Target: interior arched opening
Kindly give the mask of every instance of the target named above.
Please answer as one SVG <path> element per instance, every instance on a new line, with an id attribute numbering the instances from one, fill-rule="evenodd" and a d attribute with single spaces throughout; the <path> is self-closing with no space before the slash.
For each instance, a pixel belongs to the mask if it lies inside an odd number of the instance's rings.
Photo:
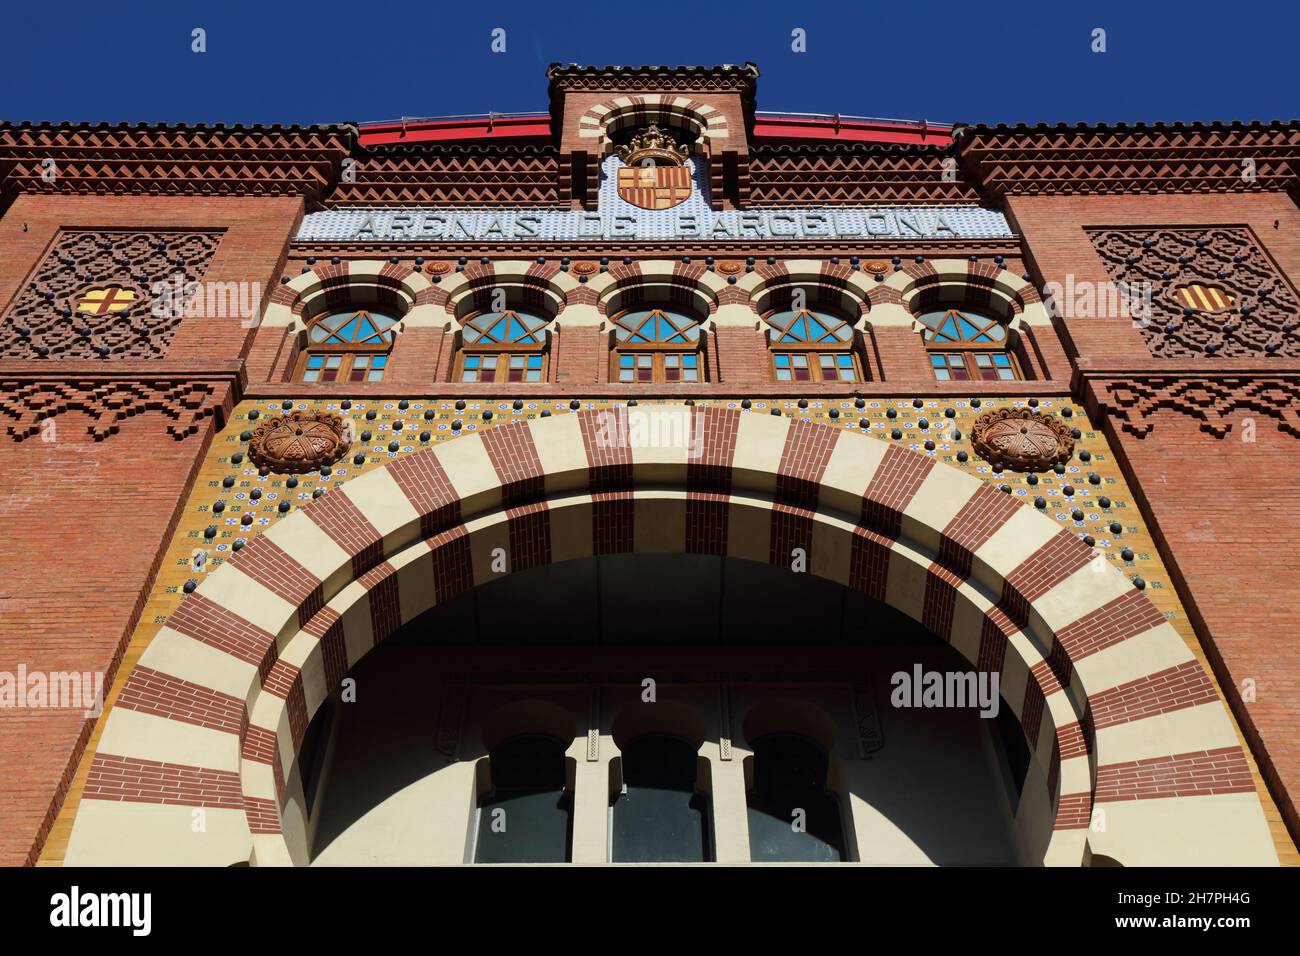
<path id="1" fill-rule="evenodd" d="M 905 614 L 827 579 L 740 559 L 688 554 L 623 554 L 561 562 L 502 576 L 434 607 L 387 637 L 349 672 L 356 700 L 330 699 L 314 716 L 296 763 L 303 790 L 312 863 L 322 865 L 511 862 L 510 850 L 482 843 L 504 833 L 548 862 L 616 862 L 675 846 L 676 862 L 698 860 L 950 865 L 1040 863 L 1051 833 L 1050 801 L 1010 705 L 981 706 L 979 677 L 961 654 Z M 974 688 L 974 699 L 926 698 L 924 682 L 929 675 L 952 675 L 943 686 Z M 491 768 L 508 766 L 545 766 L 531 780 L 521 770 L 494 781 Z M 679 751 L 695 753 L 696 765 L 652 766 Z M 531 739 L 546 745 L 533 759 L 518 750 Z M 773 829 L 774 814 L 790 815 L 790 833 Z M 535 841 L 519 830 L 536 825 Z"/>

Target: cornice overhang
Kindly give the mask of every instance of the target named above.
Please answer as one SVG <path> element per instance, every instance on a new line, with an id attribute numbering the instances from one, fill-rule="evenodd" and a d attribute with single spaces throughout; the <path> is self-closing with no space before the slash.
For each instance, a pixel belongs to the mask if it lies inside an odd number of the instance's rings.
<path id="1" fill-rule="evenodd" d="M 953 136 L 963 172 L 991 203 L 1007 196 L 1024 196 L 1285 191 L 1300 197 L 1300 121 L 1210 123 L 981 125 L 956 127 Z"/>
<path id="2" fill-rule="evenodd" d="M 323 126 L 216 124 L 0 123 L 0 209 L 19 193 L 87 195 L 116 194 L 232 196 L 302 196 L 312 203 L 325 194 L 340 177 L 343 161 L 357 148 L 357 127 L 345 123 Z"/>

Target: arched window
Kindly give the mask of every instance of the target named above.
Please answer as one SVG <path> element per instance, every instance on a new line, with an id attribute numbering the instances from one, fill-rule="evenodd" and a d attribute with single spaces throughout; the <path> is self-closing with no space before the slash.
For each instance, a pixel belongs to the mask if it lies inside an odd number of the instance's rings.
<path id="1" fill-rule="evenodd" d="M 621 759 L 623 783 L 612 807 L 612 862 L 703 862 L 711 859 L 707 798 L 697 791 L 698 756 L 696 747 L 686 739 L 666 734 L 647 734 L 636 738 L 623 747 Z"/>
<path id="2" fill-rule="evenodd" d="M 774 311 L 763 316 L 770 326 L 769 341 L 776 380 L 783 382 L 860 381 L 861 377 L 851 347 L 853 335 L 851 324 L 827 312 L 804 308 L 796 310 Z"/>
<path id="3" fill-rule="evenodd" d="M 304 382 L 375 382 L 383 380 L 394 335 L 392 328 L 398 321 L 395 317 L 372 309 L 363 308 L 328 312 L 310 320 L 307 333 L 307 347 L 299 363 L 298 380 Z"/>
<path id="4" fill-rule="evenodd" d="M 458 360 L 459 370 L 458 379 L 463 382 L 543 382 L 546 378 L 547 319 L 539 315 L 512 308 L 501 311 L 486 311 L 475 313 L 463 320 L 462 350 Z"/>
<path id="5" fill-rule="evenodd" d="M 923 335 L 936 379 L 942 381 L 991 380 L 1016 380 L 1021 378 L 1015 356 L 1009 349 L 1007 326 L 1003 322 L 969 309 L 948 308 L 917 313 L 915 317 L 924 326 Z"/>
<path id="6" fill-rule="evenodd" d="M 845 859 L 843 832 L 838 801 L 827 789 L 828 758 L 821 748 L 806 737 L 792 734 L 768 734 L 754 741 L 754 765 L 753 786 L 748 795 L 748 819 L 751 861 L 772 861 L 838 862 Z"/>
<path id="7" fill-rule="evenodd" d="M 703 364 L 700 351 L 700 323 L 685 313 L 664 307 L 652 307 L 625 311 L 614 318 L 615 345 L 614 372 L 617 381 L 630 383 L 669 382 L 703 382 Z"/>
<path id="8" fill-rule="evenodd" d="M 479 799 L 474 861 L 480 863 L 569 862 L 572 836 L 572 795 L 566 788 L 565 743 L 558 738 L 539 734 L 527 734 L 510 737 L 491 751 L 489 761 L 492 789 Z"/>

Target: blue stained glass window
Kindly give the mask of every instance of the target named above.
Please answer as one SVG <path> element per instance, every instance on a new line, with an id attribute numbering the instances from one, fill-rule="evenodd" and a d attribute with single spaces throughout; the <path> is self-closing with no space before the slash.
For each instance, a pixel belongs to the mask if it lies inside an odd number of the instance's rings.
<path id="1" fill-rule="evenodd" d="M 773 341 L 779 343 L 795 342 L 820 343 L 849 342 L 852 337 L 852 329 L 849 323 L 828 313 L 804 309 L 771 313 L 765 319 L 774 328 Z"/>
<path id="2" fill-rule="evenodd" d="M 690 343 L 698 341 L 700 332 L 699 322 L 685 314 L 662 308 L 652 308 L 624 313 L 615 320 L 615 333 L 617 341 L 631 343 Z"/>
<path id="3" fill-rule="evenodd" d="M 546 342 L 545 332 L 548 320 L 540 316 L 513 309 L 500 312 L 484 312 L 465 320 L 463 331 L 464 342 L 468 345 L 513 344 L 542 344 Z"/>
<path id="4" fill-rule="evenodd" d="M 926 341 L 958 343 L 967 342 L 992 343 L 1006 341 L 1006 327 L 998 320 L 970 310 L 946 309 L 917 314 L 917 319 L 925 326 L 924 337 Z"/>

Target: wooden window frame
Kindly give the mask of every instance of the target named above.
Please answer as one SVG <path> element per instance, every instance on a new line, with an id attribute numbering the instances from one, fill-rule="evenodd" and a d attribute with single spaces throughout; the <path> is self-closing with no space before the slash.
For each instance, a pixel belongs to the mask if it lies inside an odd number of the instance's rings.
<path id="1" fill-rule="evenodd" d="M 537 330 L 541 335 L 543 341 L 506 343 L 465 342 L 464 332 L 460 332 L 460 346 L 457 350 L 452 377 L 453 382 L 459 384 L 476 384 L 486 382 L 497 384 L 524 385 L 540 385 L 548 383 L 550 368 L 549 357 L 550 333 L 548 327 L 551 319 L 546 319 L 544 325 Z M 541 374 L 537 382 L 529 382 L 524 378 L 513 382 L 509 379 L 510 359 L 517 355 L 541 356 Z M 481 377 L 471 382 L 464 381 L 465 362 L 468 357 L 496 357 L 497 361 L 491 380 Z M 462 326 L 488 311 L 480 309 L 468 314 L 461 319 Z M 542 320 L 544 315 L 524 308 L 524 312 L 532 318 Z M 521 312 L 520 308 L 508 305 L 502 311 Z M 528 371 L 525 365 L 524 374 Z"/>
<path id="2" fill-rule="evenodd" d="M 367 306 L 327 309 L 307 322 L 305 334 L 306 343 L 302 348 L 294 365 L 292 381 L 297 384 L 324 385 L 351 384 L 363 384 L 370 381 L 368 375 L 359 382 L 351 382 L 350 376 L 356 357 L 382 357 L 386 359 L 381 378 L 377 381 L 382 382 L 391 368 L 391 356 L 401 318 Z M 387 330 L 390 336 L 386 348 L 378 348 L 371 344 L 347 343 L 310 343 L 311 328 L 318 319 L 341 313 L 349 309 L 355 312 L 380 312 L 395 321 Z M 319 378 L 311 383 L 304 379 L 310 359 L 323 356 L 342 356 L 338 377 L 327 383 Z"/>
<path id="3" fill-rule="evenodd" d="M 770 365 L 775 383 L 783 385 L 796 384 L 848 384 L 861 383 L 865 381 L 859 356 L 849 343 L 840 348 L 828 348 L 825 344 L 803 343 L 769 343 Z M 793 353 L 811 354 L 817 357 L 809 362 L 811 377 L 805 382 L 792 378 L 784 381 L 777 376 L 776 355 Z M 820 355 L 849 355 L 855 378 L 848 380 L 840 378 L 828 379 L 824 378 L 820 361 Z"/>
<path id="4" fill-rule="evenodd" d="M 987 316 L 973 309 L 981 318 L 988 318 L 1004 327 L 1005 335 L 1003 341 L 986 343 L 963 341 L 934 341 L 925 337 L 925 332 L 931 328 L 924 325 L 920 334 L 926 349 L 928 362 L 931 373 L 937 381 L 1001 382 L 1012 381 L 1026 381 L 1017 352 L 1013 331 L 1002 321 L 994 317 Z M 1014 379 L 995 378 L 986 379 L 981 376 L 974 357 L 976 353 L 1002 353 L 1008 356 Z M 951 378 L 944 380 L 938 378 L 931 357 L 932 353 L 961 354 L 968 379 L 962 380 Z M 913 312 L 913 317 L 919 322 L 921 314 L 934 311 L 950 311 L 965 312 L 965 309 L 955 306 L 924 308 Z"/>
<path id="5" fill-rule="evenodd" d="M 625 329 L 620 320 L 630 312 L 657 309 L 674 312 L 687 317 L 696 323 L 699 333 L 695 339 L 682 342 L 630 342 L 618 340 L 616 331 L 610 357 L 609 372 L 610 383 L 626 385 L 675 384 L 697 385 L 707 382 L 706 365 L 706 333 L 701 322 L 690 311 L 669 305 L 639 305 L 632 308 L 623 309 L 612 318 L 611 322 Z M 652 355 L 652 377 L 650 381 L 623 381 L 620 376 L 620 360 L 623 355 Z M 670 354 L 695 356 L 698 377 L 693 381 L 683 379 L 671 380 L 667 377 L 664 357 Z"/>
<path id="6" fill-rule="evenodd" d="M 817 316 L 825 323 L 822 317 L 832 319 L 849 330 L 849 338 L 845 340 L 835 339 L 818 342 L 797 341 L 781 342 L 773 334 L 782 335 L 785 331 L 770 322 L 770 317 L 779 312 L 799 310 L 773 308 L 763 313 L 762 318 L 767 327 L 766 334 L 770 368 L 775 382 L 782 385 L 799 384 L 858 384 L 866 381 L 861 361 L 854 346 L 856 337 L 852 323 L 833 311 L 826 309 L 809 308 L 802 310 Z M 809 361 L 810 379 L 801 382 L 797 379 L 783 380 L 779 378 L 776 357 L 783 353 L 814 353 L 817 357 Z M 820 361 L 821 354 L 834 355 L 850 355 L 854 378 L 849 380 L 839 378 L 829 379 L 824 378 Z"/>
<path id="7" fill-rule="evenodd" d="M 358 381 L 352 381 L 350 376 L 357 358 L 364 357 L 370 359 L 381 357 L 386 360 L 380 378 L 376 382 L 382 382 L 392 365 L 387 361 L 391 356 L 391 349 L 387 351 L 374 351 L 350 349 L 336 346 L 318 347 L 303 351 L 296 365 L 293 382 L 297 384 L 324 385 L 375 383 L 368 377 L 373 368 L 367 368 L 364 377 Z M 341 356 L 341 361 L 338 375 L 331 382 L 318 378 L 314 381 L 307 381 L 304 376 L 308 370 L 308 364 L 312 358 L 319 357 L 327 359 L 332 356 Z"/>
<path id="8" fill-rule="evenodd" d="M 476 384 L 486 382 L 502 384 L 537 385 L 546 384 L 549 380 L 549 350 L 546 345 L 529 344 L 525 345 L 462 345 L 457 354 L 453 376 L 453 382 L 460 384 Z M 541 376 L 537 382 L 528 382 L 526 378 L 515 382 L 509 381 L 509 359 L 515 355 L 534 356 L 541 356 Z M 486 379 L 481 376 L 473 382 L 464 380 L 465 360 L 469 357 L 497 357 L 497 362 L 492 379 Z"/>

